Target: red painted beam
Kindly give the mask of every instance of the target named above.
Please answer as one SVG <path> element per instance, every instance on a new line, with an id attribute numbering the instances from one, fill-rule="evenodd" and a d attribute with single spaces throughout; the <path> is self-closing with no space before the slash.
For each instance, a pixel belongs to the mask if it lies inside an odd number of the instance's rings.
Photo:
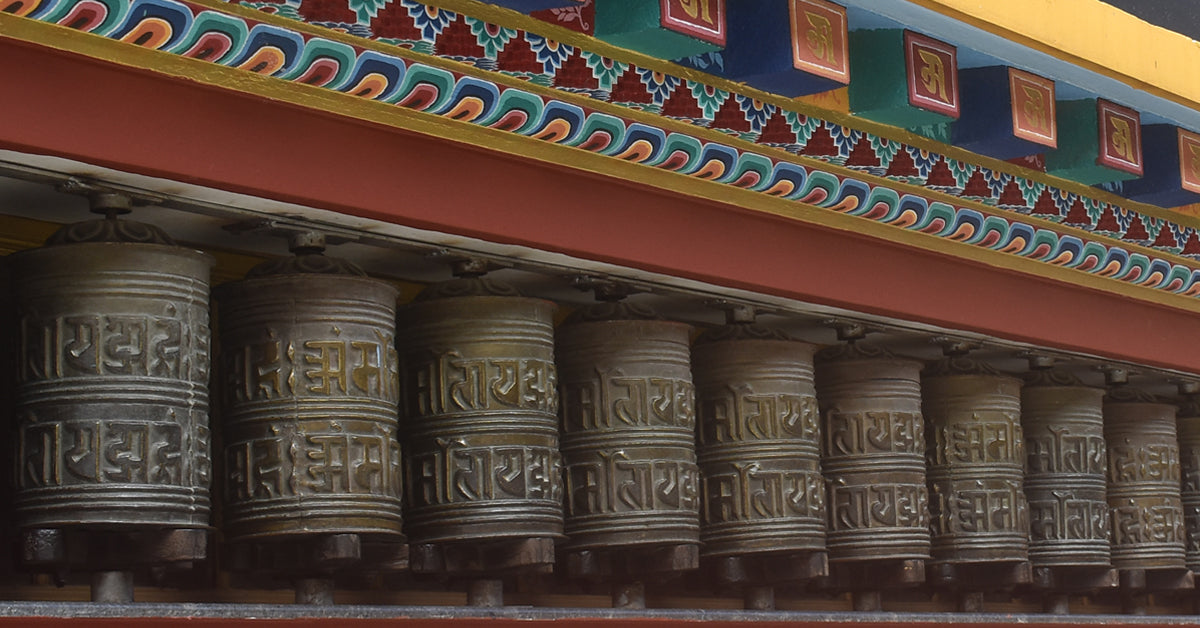
<path id="1" fill-rule="evenodd" d="M 1180 339 L 1200 338 L 1200 316 L 1187 312 L 750 211 L 716 202 L 703 202 L 389 128 L 6 40 L 0 38 L 0 83 L 9 97 L 0 99 L 0 147 L 66 157 L 131 172 L 179 180 L 413 226 L 540 248 L 744 289 L 1152 365 L 1200 373 L 1200 353 Z"/>

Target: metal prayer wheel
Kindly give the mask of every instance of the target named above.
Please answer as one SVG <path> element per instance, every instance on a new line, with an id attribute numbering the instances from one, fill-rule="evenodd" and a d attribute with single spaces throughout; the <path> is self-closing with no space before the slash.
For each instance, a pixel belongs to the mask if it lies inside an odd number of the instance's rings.
<path id="1" fill-rule="evenodd" d="M 1173 405 L 1157 402 L 1153 396 L 1134 388 L 1118 387 L 1110 391 L 1103 404 L 1108 460 L 1107 500 L 1110 509 L 1112 536 L 1112 565 L 1119 569 L 1145 569 L 1180 568 L 1185 566 L 1185 532 L 1181 488 L 1180 448 L 1176 428 L 1176 409 Z"/>
<path id="2" fill-rule="evenodd" d="M 1106 495 L 1107 460 L 1104 436 L 1103 405 L 1104 389 L 1085 386 L 1076 376 L 1060 370 L 1040 369 L 1030 372 L 1021 391 L 1021 421 L 1025 438 L 1027 457 L 1024 487 L 1030 510 L 1030 561 L 1035 566 L 1089 566 L 1106 567 L 1110 566 L 1109 517 Z"/>
<path id="3" fill-rule="evenodd" d="M 1200 404 L 1194 394 L 1188 396 L 1180 406 L 1177 422 L 1181 469 L 1181 500 L 1184 511 L 1186 542 L 1185 546 L 1186 566 L 1194 572 L 1200 571 Z"/>
<path id="4" fill-rule="evenodd" d="M 475 546 L 486 541 L 538 540 L 545 551 L 542 557 L 525 560 L 526 565 L 553 563 L 553 539 L 561 538 L 563 522 L 561 460 L 559 451 L 557 371 L 554 361 L 553 302 L 521 296 L 512 286 L 480 276 L 483 271 L 470 260 L 456 265 L 456 279 L 430 286 L 400 312 L 401 379 L 404 393 L 402 432 L 406 458 L 406 525 L 413 544 Z"/>
<path id="5" fill-rule="evenodd" d="M 827 542 L 831 562 L 845 562 L 920 559 L 930 558 L 929 497 L 926 481 L 924 424 L 921 407 L 920 362 L 899 358 L 880 348 L 853 342 L 822 351 L 817 357 L 817 391 L 824 420 L 824 450 L 822 465 L 829 488 L 829 529 Z"/>
<path id="6" fill-rule="evenodd" d="M 700 434 L 697 455 L 702 476 L 703 507 L 700 532 L 703 557 L 714 557 L 825 550 L 825 490 L 820 468 L 820 425 L 813 379 L 813 354 L 815 347 L 753 322 L 753 314 L 734 310 L 729 324 L 701 334 L 691 350 Z"/>
<path id="7" fill-rule="evenodd" d="M 203 528 L 209 524 L 210 440 L 208 422 L 209 330 L 209 272 L 214 260 L 204 253 L 179 247 L 157 227 L 115 218 L 129 209 L 129 198 L 101 194 L 95 205 L 109 217 L 63 226 L 42 247 L 10 255 L 20 334 L 16 419 L 17 485 L 13 507 L 18 525 L 25 529 L 132 530 Z"/>
<path id="8" fill-rule="evenodd" d="M 1023 490 L 1025 451 L 1020 420 L 1020 379 L 1002 375 L 992 367 L 967 357 L 953 356 L 938 361 L 926 369 L 922 381 L 924 414 L 929 423 L 927 438 L 928 477 L 932 523 L 932 559 L 935 564 L 1023 563 L 1028 560 L 1029 532 L 1028 508 Z"/>
<path id="9" fill-rule="evenodd" d="M 558 330 L 556 353 L 563 401 L 562 448 L 566 469 L 567 547 L 573 550 L 651 549 L 668 546 L 696 546 L 699 541 L 700 476 L 695 455 L 694 391 L 690 366 L 689 325 L 662 320 L 650 309 L 623 302 L 602 302 L 574 313 Z"/>
<path id="10" fill-rule="evenodd" d="M 386 282 L 370 278 L 354 264 L 323 255 L 324 241 L 318 234 L 299 234 L 293 239 L 293 257 L 265 262 L 253 268 L 245 278 L 218 288 L 225 410 L 224 420 L 225 536 L 232 542 L 296 540 L 311 535 L 356 534 L 381 538 L 398 537 L 401 529 L 401 491 L 400 452 L 397 438 L 399 386 L 395 335 L 396 289 Z"/>

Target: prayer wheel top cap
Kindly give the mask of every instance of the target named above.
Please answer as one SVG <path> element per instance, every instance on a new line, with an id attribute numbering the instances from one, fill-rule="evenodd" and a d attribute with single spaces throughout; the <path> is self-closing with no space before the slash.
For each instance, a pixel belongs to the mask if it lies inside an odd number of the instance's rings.
<path id="1" fill-rule="evenodd" d="M 1139 388 L 1127 386 L 1119 386 L 1110 389 L 1104 399 L 1104 403 L 1161 403 L 1157 397 Z"/>
<path id="2" fill-rule="evenodd" d="M 900 357 L 883 347 L 871 344 L 856 342 L 848 342 L 824 348 L 815 355 L 818 363 L 846 362 L 864 360 L 891 360 L 907 362 L 919 365 L 918 361 Z"/>
<path id="3" fill-rule="evenodd" d="M 355 264 L 343 259 L 324 255 L 326 244 L 326 237 L 319 232 L 306 230 L 288 233 L 289 249 L 294 256 L 264 262 L 253 267 L 247 274 L 247 278 L 270 277 L 285 275 L 337 275 L 366 277 L 367 273 Z"/>
<path id="4" fill-rule="evenodd" d="M 154 244 L 172 246 L 177 246 L 176 242 L 163 230 L 157 226 L 134 221 L 118 220 L 113 213 L 106 217 L 83 221 L 63 226 L 46 240 L 45 246 L 57 246 L 84 243 L 121 243 Z"/>
<path id="5" fill-rule="evenodd" d="M 416 298 L 418 302 L 439 299 L 465 297 L 519 297 L 524 296 L 515 287 L 505 282 L 485 277 L 490 268 L 488 261 L 474 258 L 455 259 L 452 267 L 453 279 L 428 285 Z"/>
<path id="6" fill-rule="evenodd" d="M 304 253 L 290 257 L 262 262 L 251 269 L 247 274 L 247 278 L 267 277 L 283 275 L 308 274 L 320 274 L 354 276 L 363 277 L 367 276 L 366 272 L 356 265 L 346 260 L 334 257 L 329 257 L 319 253 Z"/>
<path id="7" fill-rule="evenodd" d="M 1012 377 L 986 363 L 966 356 L 948 356 L 928 364 L 923 373 L 924 377 L 939 377 L 965 375 L 982 375 Z"/>
<path id="8" fill-rule="evenodd" d="M 767 327 L 757 323 L 729 323 L 703 332 L 696 340 L 696 345 L 727 341 L 760 340 L 779 341 L 800 342 L 785 332 Z"/>
<path id="9" fill-rule="evenodd" d="M 663 319 L 654 309 L 648 306 L 620 301 L 602 301 L 577 310 L 564 321 L 564 325 L 571 325 L 589 322 L 622 321 L 658 321 Z"/>
<path id="10" fill-rule="evenodd" d="M 1070 372 L 1055 368 L 1041 369 L 1031 371 L 1024 376 L 1025 387 L 1073 387 L 1096 388 L 1087 385 L 1079 378 Z"/>

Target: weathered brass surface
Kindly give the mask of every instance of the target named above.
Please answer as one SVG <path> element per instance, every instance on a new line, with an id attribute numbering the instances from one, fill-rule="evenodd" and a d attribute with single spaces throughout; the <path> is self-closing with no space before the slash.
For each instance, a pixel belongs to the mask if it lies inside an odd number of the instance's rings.
<path id="1" fill-rule="evenodd" d="M 1025 490 L 1029 505 L 1031 530 L 1030 559 L 1034 566 L 1106 566 L 1110 564 L 1109 517 L 1106 495 L 1107 461 L 1102 413 L 1103 389 L 1088 387 L 1068 373 L 1054 370 L 1038 370 L 1030 373 L 1021 392 L 1021 420 L 1025 437 L 1027 455 Z"/>
<path id="2" fill-rule="evenodd" d="M 1154 397 L 1133 388 L 1119 387 L 1110 391 L 1104 402 L 1105 437 L 1108 454 L 1108 475 L 1107 498 L 1111 516 L 1113 566 L 1122 569 L 1176 568 L 1185 566 L 1185 532 L 1181 490 L 1180 451 L 1176 433 L 1176 408 L 1172 405 L 1157 402 Z"/>
<path id="3" fill-rule="evenodd" d="M 817 390 L 824 419 L 825 444 L 822 465 L 829 488 L 829 521 L 828 546 L 832 562 L 925 559 L 930 557 L 929 496 L 926 480 L 924 422 L 921 409 L 920 374 L 922 363 L 898 358 L 884 350 L 857 343 L 850 343 L 818 353 Z"/>
<path id="4" fill-rule="evenodd" d="M 756 324 L 734 322 L 701 335 L 692 350 L 699 432 L 698 459 L 701 472 L 704 503 L 701 528 L 702 556 L 723 556 L 825 550 L 825 490 L 820 468 L 820 425 L 814 386 L 812 358 L 815 347 Z"/>
<path id="5" fill-rule="evenodd" d="M 1200 402 L 1193 394 L 1180 405 L 1177 422 L 1181 467 L 1181 500 L 1184 511 L 1186 542 L 1186 564 L 1193 571 L 1200 571 Z"/>
<path id="6" fill-rule="evenodd" d="M 1023 489 L 1025 450 L 1020 418 L 1020 380 L 1002 375 L 987 365 L 966 357 L 948 357 L 927 368 L 922 379 L 924 413 L 929 423 L 927 438 L 928 476 L 932 522 L 932 554 L 934 563 L 961 564 L 992 562 L 1023 562 L 1028 560 L 1029 532 L 1029 513 Z"/>
<path id="7" fill-rule="evenodd" d="M 210 256 L 175 246 L 156 228 L 109 218 L 66 226 L 41 247 L 10 256 L 20 335 L 16 423 L 17 488 L 13 507 L 21 528 L 52 528 L 68 526 L 121 529 L 140 526 L 203 527 L 209 522 L 210 444 L 208 420 Z"/>
<path id="8" fill-rule="evenodd" d="M 396 290 L 385 282 L 368 278 L 361 271 L 340 260 L 315 253 L 303 253 L 293 258 L 267 262 L 251 270 L 246 279 L 223 285 L 217 292 L 226 412 L 224 418 L 225 535 L 230 541 L 277 540 L 299 535 L 324 534 L 399 535 L 401 527 L 401 472 L 397 437 L 399 386 L 395 334 Z"/>
<path id="9" fill-rule="evenodd" d="M 699 536 L 700 477 L 695 455 L 694 391 L 690 368 L 687 324 L 652 319 L 654 314 L 624 303 L 603 303 L 577 313 L 559 329 L 556 352 L 563 396 L 562 447 L 566 467 L 568 548 L 575 549 L 613 549 L 637 546 L 698 544 Z"/>
<path id="10" fill-rule="evenodd" d="M 510 286 L 478 277 L 467 277 L 430 286 L 413 304 L 401 309 L 399 327 L 404 408 L 402 430 L 406 459 L 406 520 L 408 537 L 415 543 L 446 543 L 561 536 L 563 523 L 561 460 L 559 451 L 557 374 L 554 362 L 553 302 L 519 296 Z"/>

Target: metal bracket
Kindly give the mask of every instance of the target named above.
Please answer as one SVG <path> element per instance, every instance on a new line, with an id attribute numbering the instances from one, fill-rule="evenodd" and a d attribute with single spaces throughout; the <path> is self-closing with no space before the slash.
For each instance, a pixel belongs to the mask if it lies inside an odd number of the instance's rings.
<path id="1" fill-rule="evenodd" d="M 711 308 L 724 311 L 726 316 L 726 322 L 730 324 L 739 323 L 754 323 L 758 315 L 766 311 L 751 304 L 724 299 L 712 299 L 705 301 L 705 305 Z"/>
<path id="2" fill-rule="evenodd" d="M 70 177 L 55 187 L 58 192 L 88 197 L 92 213 L 104 214 L 112 216 L 129 213 L 135 207 L 158 205 L 165 201 L 164 197 L 138 192 L 132 192 L 75 177 Z"/>
<path id="3" fill-rule="evenodd" d="M 610 302 L 620 301 L 633 294 L 648 292 L 648 290 L 630 283 L 607 277 L 600 277 L 592 275 L 577 275 L 571 278 L 571 285 L 579 291 L 590 291 L 594 293 L 596 300 Z"/>
<path id="4" fill-rule="evenodd" d="M 822 325 L 834 328 L 836 331 L 838 341 L 849 342 L 861 340 L 871 333 L 876 333 L 884 331 L 883 327 L 871 325 L 856 320 L 841 318 L 829 318 L 821 321 Z"/>
<path id="5" fill-rule="evenodd" d="M 222 230 L 239 235 L 253 233 L 275 236 L 287 239 L 289 251 L 294 253 L 323 252 L 327 246 L 358 241 L 362 238 L 339 234 L 330 233 L 309 225 L 296 224 L 269 218 L 257 218 L 223 225 Z"/>
<path id="6" fill-rule="evenodd" d="M 946 335 L 938 335 L 930 338 L 930 342 L 941 347 L 944 355 L 948 357 L 959 356 L 964 356 L 968 354 L 972 351 L 983 347 L 983 343 L 979 341 Z"/>

